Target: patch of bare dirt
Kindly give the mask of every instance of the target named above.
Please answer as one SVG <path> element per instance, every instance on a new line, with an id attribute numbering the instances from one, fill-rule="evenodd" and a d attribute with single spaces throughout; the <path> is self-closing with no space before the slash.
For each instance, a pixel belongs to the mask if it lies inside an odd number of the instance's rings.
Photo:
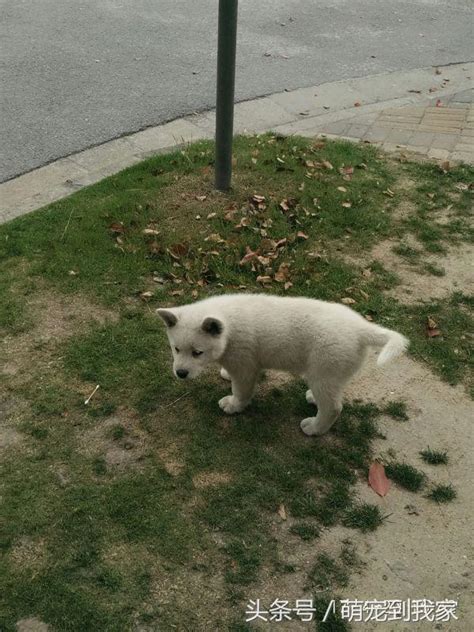
<path id="1" fill-rule="evenodd" d="M 412 304 L 433 299 L 442 299 L 457 291 L 462 291 L 471 295 L 474 291 L 474 246 L 469 243 L 464 243 L 458 246 L 451 246 L 446 254 L 430 254 L 422 251 L 419 262 L 411 263 L 395 253 L 392 249 L 399 245 L 399 241 L 392 239 L 378 242 L 370 252 L 362 257 L 345 255 L 345 260 L 349 263 L 363 267 L 367 267 L 371 261 L 375 260 L 381 263 L 387 271 L 396 274 L 400 282 L 395 288 L 388 290 L 386 294 L 392 296 L 404 304 Z M 410 234 L 404 236 L 403 242 L 412 248 L 423 251 L 423 246 Z M 423 269 L 427 264 L 443 269 L 443 276 L 434 275 Z"/>
<path id="2" fill-rule="evenodd" d="M 422 274 L 419 265 L 411 265 L 405 261 L 391 249 L 398 243 L 392 240 L 387 240 L 379 243 L 373 248 L 370 257 L 382 263 L 386 269 L 396 274 L 400 280 L 400 284 L 386 293 L 406 304 L 444 298 L 453 292 L 461 290 L 468 294 L 474 292 L 474 276 L 473 272 L 474 248 L 473 244 L 465 243 L 457 247 L 451 247 L 446 255 L 423 254 L 423 264 L 430 264 L 443 269 L 445 274 L 441 276 L 436 276 L 428 273 Z"/>
<path id="3" fill-rule="evenodd" d="M 16 398 L 8 396 L 2 398 L 0 390 L 0 455 L 4 453 L 11 448 L 22 446 L 24 442 L 24 435 L 17 430 L 15 426 L 15 420 L 23 409 L 22 402 Z"/>
<path id="4" fill-rule="evenodd" d="M 97 421 L 95 426 L 87 430 L 81 430 L 76 433 L 79 454 L 89 457 L 103 457 L 111 472 L 122 472 L 141 468 L 145 459 L 150 453 L 150 449 L 148 437 L 139 427 L 139 421 L 136 415 L 127 411 L 123 410 L 104 420 Z M 114 438 L 114 429 L 119 427 L 124 429 L 124 435 L 118 438 Z"/>
<path id="5" fill-rule="evenodd" d="M 49 291 L 45 291 L 34 295 L 28 306 L 34 325 L 29 331 L 16 335 L 4 336 L 2 347 L 2 373 L 7 383 L 14 385 L 30 375 L 32 366 L 48 373 L 55 365 L 48 350 L 56 342 L 76 334 L 87 327 L 91 323 L 104 324 L 111 321 L 115 323 L 118 319 L 118 314 L 113 311 L 92 303 L 85 298 L 77 295 L 57 295 Z"/>
<path id="6" fill-rule="evenodd" d="M 44 340 L 65 338 L 77 333 L 79 329 L 92 322 L 103 324 L 110 321 L 114 322 L 118 321 L 118 314 L 114 311 L 95 304 L 80 295 L 60 295 L 50 292 L 45 292 L 33 298 L 28 307 L 36 322 L 34 334 Z"/>
<path id="7" fill-rule="evenodd" d="M 25 536 L 23 536 L 16 541 L 10 551 L 9 556 L 15 567 L 19 570 L 30 569 L 28 570 L 37 571 L 44 567 L 47 559 L 45 543 L 43 539 L 35 539 Z"/>
<path id="8" fill-rule="evenodd" d="M 180 457 L 178 448 L 175 444 L 171 444 L 164 448 L 159 448 L 157 451 L 157 455 L 159 456 L 161 464 L 168 473 L 173 476 L 177 476 L 184 470 L 185 465 Z"/>
<path id="9" fill-rule="evenodd" d="M 48 632 L 51 630 L 50 626 L 45 623 L 39 619 L 35 617 L 30 617 L 19 620 L 16 624 L 17 632 Z"/>
<path id="10" fill-rule="evenodd" d="M 213 487 L 226 484 L 231 482 L 232 478 L 230 474 L 226 472 L 204 471 L 197 474 L 193 478 L 193 483 L 196 489 L 204 489 L 209 487 Z"/>

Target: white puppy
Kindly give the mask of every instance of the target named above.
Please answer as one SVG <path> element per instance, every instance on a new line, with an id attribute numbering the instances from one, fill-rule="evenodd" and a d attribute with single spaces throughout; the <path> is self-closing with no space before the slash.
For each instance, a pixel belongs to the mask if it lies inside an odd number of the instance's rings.
<path id="1" fill-rule="evenodd" d="M 257 294 L 228 294 L 209 298 L 189 305 L 157 311 L 166 324 L 174 361 L 173 370 L 179 378 L 195 378 L 209 363 L 219 363 L 222 377 L 232 380 L 232 394 L 221 399 L 218 405 L 228 414 L 238 413 L 249 405 L 261 369 L 275 369 L 287 371 L 304 377 L 309 387 L 306 396 L 308 402 L 318 406 L 317 416 L 302 420 L 301 429 L 308 435 L 320 435 L 328 431 L 337 418 L 342 408 L 342 396 L 345 385 L 362 365 L 368 347 L 383 347 L 378 358 L 378 365 L 383 364 L 402 353 L 408 345 L 408 340 L 399 333 L 370 323 L 359 314 L 344 305 L 303 298 L 291 298 Z"/>

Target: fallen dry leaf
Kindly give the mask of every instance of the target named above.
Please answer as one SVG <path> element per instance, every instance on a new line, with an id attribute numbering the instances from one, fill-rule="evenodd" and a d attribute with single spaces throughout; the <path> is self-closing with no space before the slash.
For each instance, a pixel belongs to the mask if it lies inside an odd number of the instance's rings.
<path id="1" fill-rule="evenodd" d="M 252 251 L 247 245 L 246 250 L 246 254 L 242 258 L 239 263 L 239 265 L 243 265 L 251 260 L 256 257 L 257 257 L 257 252 Z"/>
<path id="2" fill-rule="evenodd" d="M 140 292 L 140 298 L 145 301 L 147 301 L 154 296 L 154 293 L 150 291 Z"/>
<path id="3" fill-rule="evenodd" d="M 345 187 L 341 186 L 340 186 L 336 188 L 338 189 L 337 190 L 341 192 L 347 192 L 347 189 Z"/>
<path id="4" fill-rule="evenodd" d="M 206 219 L 212 219 L 216 217 L 217 215 L 217 213 L 213 212 L 207 215 Z"/>
<path id="5" fill-rule="evenodd" d="M 195 196 L 195 199 L 202 202 L 203 200 L 204 202 L 207 198 L 207 195 L 199 195 Z"/>
<path id="6" fill-rule="evenodd" d="M 358 101 L 357 100 L 354 104 L 354 107 L 360 107 L 361 105 L 362 104 Z"/>
<path id="7" fill-rule="evenodd" d="M 282 504 L 281 504 L 278 509 L 278 513 L 282 520 L 287 520 L 287 516 L 285 506 Z"/>
<path id="8" fill-rule="evenodd" d="M 183 256 L 185 256 L 189 251 L 189 244 L 184 242 L 180 243 L 174 244 L 167 249 L 168 252 L 173 259 L 178 260 Z"/>
<path id="9" fill-rule="evenodd" d="M 122 234 L 125 232 L 125 228 L 122 222 L 114 222 L 109 225 L 109 230 L 114 234 Z"/>
<path id="10" fill-rule="evenodd" d="M 443 173 L 447 173 L 450 169 L 450 162 L 448 161 L 444 161 L 440 164 L 440 168 Z"/>
<path id="11" fill-rule="evenodd" d="M 302 231 L 298 231 L 296 235 L 297 238 L 300 239 L 307 240 L 309 237 Z"/>
<path id="12" fill-rule="evenodd" d="M 375 461 L 371 465 L 369 469 L 368 482 L 371 488 L 379 495 L 383 497 L 388 493 L 390 487 L 390 483 L 385 473 L 385 469 L 382 463 Z"/>
<path id="13" fill-rule="evenodd" d="M 333 170 L 334 168 L 332 164 L 327 160 L 323 160 L 321 164 L 327 169 L 329 170 Z"/>
<path id="14" fill-rule="evenodd" d="M 225 243 L 225 240 L 217 233 L 213 233 L 204 239 L 205 242 L 209 241 L 215 243 Z"/>
<path id="15" fill-rule="evenodd" d="M 180 290 L 175 290 L 170 292 L 171 295 L 174 296 L 182 296 L 184 294 L 184 290 L 182 289 Z"/>
<path id="16" fill-rule="evenodd" d="M 256 282 L 264 284 L 273 282 L 272 281 L 272 277 L 271 277 L 267 275 L 263 275 L 261 276 L 257 276 Z"/>
<path id="17" fill-rule="evenodd" d="M 284 289 L 286 290 L 290 289 L 293 285 L 290 281 L 287 281 L 284 285 Z"/>
<path id="18" fill-rule="evenodd" d="M 148 235 L 158 235 L 161 233 L 157 229 L 148 227 L 143 230 L 143 234 Z"/>
<path id="19" fill-rule="evenodd" d="M 289 264 L 287 263 L 282 263 L 279 267 L 278 271 L 275 273 L 274 277 L 275 281 L 280 282 L 284 282 L 288 281 L 290 272 L 289 269 Z"/>
<path id="20" fill-rule="evenodd" d="M 440 336 L 441 332 L 435 320 L 430 316 L 428 316 L 427 319 L 426 326 L 426 330 L 427 336 L 431 338 Z"/>
<path id="21" fill-rule="evenodd" d="M 345 208 L 350 208 L 352 207 L 352 203 L 350 201 L 346 201 L 342 203 L 342 206 Z"/>
<path id="22" fill-rule="evenodd" d="M 353 298 L 347 297 L 345 297 L 341 299 L 341 303 L 345 304 L 346 305 L 351 305 L 356 303 L 356 302 Z"/>

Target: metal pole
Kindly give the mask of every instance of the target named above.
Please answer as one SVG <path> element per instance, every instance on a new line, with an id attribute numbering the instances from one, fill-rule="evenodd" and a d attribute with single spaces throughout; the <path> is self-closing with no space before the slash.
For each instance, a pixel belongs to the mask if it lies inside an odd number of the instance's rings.
<path id="1" fill-rule="evenodd" d="M 218 36 L 217 73 L 216 118 L 215 180 L 215 188 L 224 192 L 230 188 L 232 171 L 232 156 L 235 68 L 237 24 L 238 0 L 219 0 Z"/>

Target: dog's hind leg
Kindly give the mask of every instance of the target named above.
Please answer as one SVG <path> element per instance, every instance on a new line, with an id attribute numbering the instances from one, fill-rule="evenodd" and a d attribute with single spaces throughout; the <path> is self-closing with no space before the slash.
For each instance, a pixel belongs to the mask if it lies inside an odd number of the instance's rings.
<path id="1" fill-rule="evenodd" d="M 316 404 L 318 408 L 317 416 L 305 418 L 300 425 L 303 432 L 308 435 L 321 435 L 327 432 L 337 419 L 342 409 L 342 394 L 344 383 L 338 382 L 319 382 L 309 384 L 311 390 L 307 392 L 307 402 Z M 312 398 L 308 397 L 308 393 L 314 397 Z"/>

